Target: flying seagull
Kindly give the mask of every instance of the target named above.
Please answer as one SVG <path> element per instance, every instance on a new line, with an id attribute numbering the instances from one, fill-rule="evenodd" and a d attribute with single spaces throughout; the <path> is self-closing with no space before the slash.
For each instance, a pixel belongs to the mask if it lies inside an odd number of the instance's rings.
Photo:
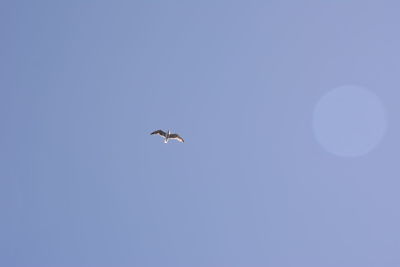
<path id="1" fill-rule="evenodd" d="M 171 133 L 168 129 L 168 133 L 165 132 L 161 130 L 157 130 L 153 132 L 152 131 L 151 135 L 157 134 L 165 138 L 164 141 L 164 143 L 167 143 L 169 139 L 175 139 L 179 141 L 180 142 L 184 142 L 184 139 L 180 136 L 177 134 Z"/>

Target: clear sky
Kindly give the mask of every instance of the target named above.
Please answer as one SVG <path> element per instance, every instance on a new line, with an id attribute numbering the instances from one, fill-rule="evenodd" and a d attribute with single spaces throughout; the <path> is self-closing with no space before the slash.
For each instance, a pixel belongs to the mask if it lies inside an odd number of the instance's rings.
<path id="1" fill-rule="evenodd" d="M 156 267 L 259 267 L 391 267 L 400 266 L 400 167 L 399 163 L 400 67 L 399 4 L 395 1 L 126 1 L 5 1 L 0 6 L 0 266 L 21 267 L 119 266 Z M 157 128 L 180 133 L 187 142 L 163 144 L 161 137 L 148 135 Z"/>

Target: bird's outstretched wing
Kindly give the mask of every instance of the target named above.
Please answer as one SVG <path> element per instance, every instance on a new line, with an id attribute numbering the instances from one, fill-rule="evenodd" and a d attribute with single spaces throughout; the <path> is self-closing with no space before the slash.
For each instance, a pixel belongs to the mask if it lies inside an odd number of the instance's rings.
<path id="1" fill-rule="evenodd" d="M 170 134 L 169 139 L 175 139 L 181 142 L 184 142 L 184 139 L 177 134 Z"/>
<path id="2" fill-rule="evenodd" d="M 166 133 L 164 131 L 160 130 L 155 130 L 157 131 L 152 132 L 151 135 L 157 134 L 161 136 L 166 137 Z"/>

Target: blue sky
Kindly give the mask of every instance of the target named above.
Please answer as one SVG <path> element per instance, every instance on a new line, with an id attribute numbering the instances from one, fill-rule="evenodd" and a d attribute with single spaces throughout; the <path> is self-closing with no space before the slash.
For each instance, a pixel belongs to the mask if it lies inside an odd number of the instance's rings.
<path id="1" fill-rule="evenodd" d="M 4 1 L 0 4 L 1 54 L 0 69 L 0 163 L 0 266 L 200 266 L 266 266 L 283 267 L 400 266 L 399 163 L 399 104 L 400 39 L 398 33 L 400 4 L 390 1 L 355 1 L 142 1 Z M 316 108 L 323 98 L 342 88 L 364 88 L 361 95 L 344 92 L 345 109 L 341 100 L 332 100 L 320 114 Z M 187 142 L 164 144 L 161 138 L 148 135 L 155 129 L 173 130 L 181 134 Z M 353 152 L 374 146 L 366 154 L 348 157 L 336 152 L 338 143 Z M 327 144 L 320 144 L 317 137 L 321 132 L 326 134 Z M 317 117 L 322 123 L 312 122 Z"/>

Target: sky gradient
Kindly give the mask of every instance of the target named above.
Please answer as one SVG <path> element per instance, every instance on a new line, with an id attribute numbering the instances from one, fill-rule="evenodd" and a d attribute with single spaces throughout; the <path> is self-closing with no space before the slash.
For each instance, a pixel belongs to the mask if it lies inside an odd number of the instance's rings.
<path id="1" fill-rule="evenodd" d="M 178 267 L 240 267 L 244 266 L 303 267 L 400 267 L 400 201 L 399 128 L 400 70 L 399 2 L 390 1 L 159 1 L 1 1 L 0 8 L 0 124 L 0 266 L 37 267 L 97 266 Z M 336 155 L 320 144 L 315 126 L 316 116 L 329 126 L 340 125 L 327 132 L 331 146 L 351 144 L 347 138 L 365 138 L 383 122 L 381 137 L 366 140 L 365 144 L 376 141 L 371 151 L 351 157 Z M 353 97 L 354 109 L 347 105 L 344 114 L 339 100 L 325 113 L 314 114 L 321 99 L 343 86 L 363 87 L 375 96 L 382 109 L 362 109 L 364 101 Z M 180 133 L 186 142 L 163 144 L 161 137 L 148 135 L 157 128 Z M 340 118 L 349 118 L 343 125 Z"/>

